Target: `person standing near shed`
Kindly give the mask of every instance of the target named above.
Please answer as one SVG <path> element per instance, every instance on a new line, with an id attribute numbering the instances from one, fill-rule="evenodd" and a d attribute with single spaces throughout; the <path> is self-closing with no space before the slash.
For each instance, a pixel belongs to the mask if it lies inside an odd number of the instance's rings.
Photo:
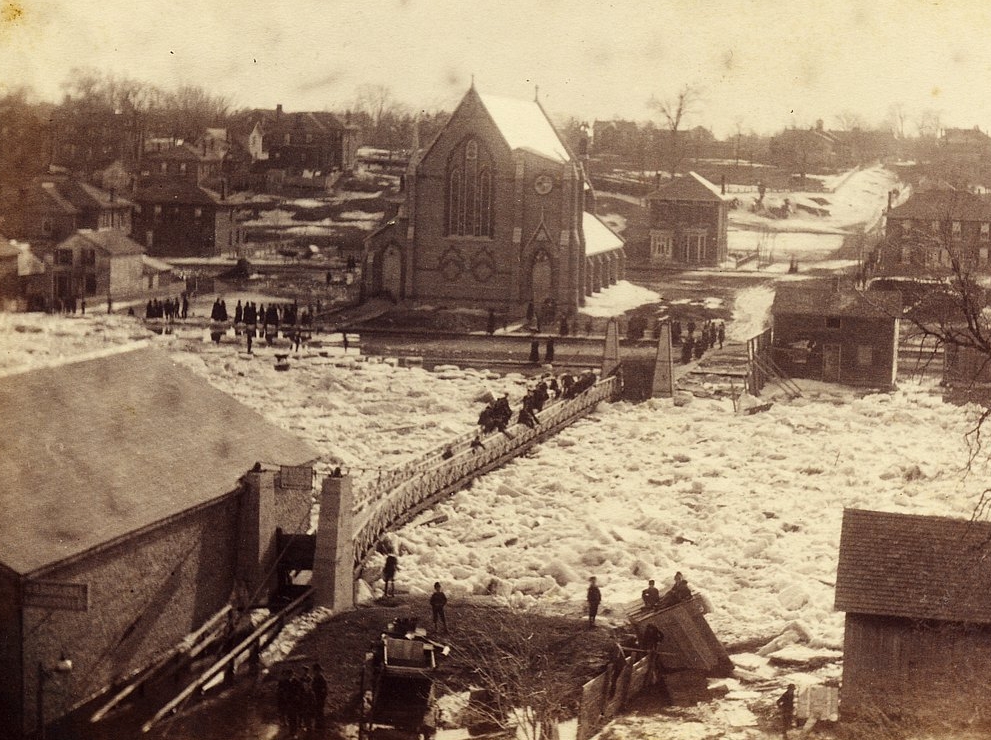
<path id="1" fill-rule="evenodd" d="M 596 576 L 589 577 L 589 585 L 587 591 L 588 623 L 588 629 L 594 628 L 599 605 L 601 602 L 601 593 L 597 583 Z"/>
<path id="2" fill-rule="evenodd" d="M 794 716 L 794 712 L 795 692 L 796 688 L 795 684 L 789 684 L 785 692 L 778 698 L 776 703 L 779 710 L 782 724 L 782 737 L 787 740 L 788 736 L 788 730 L 793 726 Z"/>
<path id="3" fill-rule="evenodd" d="M 439 624 L 443 625 L 443 630 L 447 630 L 446 618 L 444 609 L 447 602 L 447 598 L 443 591 L 439 582 L 434 582 L 434 590 L 430 598 L 434 629 L 437 630 Z"/>

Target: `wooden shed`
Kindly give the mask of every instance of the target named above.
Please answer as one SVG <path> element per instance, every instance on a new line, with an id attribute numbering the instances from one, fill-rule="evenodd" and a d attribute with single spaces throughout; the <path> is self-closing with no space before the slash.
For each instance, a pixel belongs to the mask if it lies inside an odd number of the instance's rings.
<path id="1" fill-rule="evenodd" d="M 773 321 L 773 360 L 788 376 L 870 387 L 892 387 L 896 381 L 899 326 L 902 304 L 900 293 L 893 291 L 860 291 L 840 286 L 837 281 L 824 283 L 804 282 L 778 286 L 771 310 Z"/>
<path id="2" fill-rule="evenodd" d="M 991 681 L 991 600 L 988 589 L 991 578 L 991 523 L 947 518 L 849 509 L 844 511 L 835 594 L 835 609 L 846 612 L 843 674 L 840 709 L 843 716 L 874 716 L 879 711 L 890 717 L 938 717 L 941 722 L 972 721 L 976 707 L 984 706 Z"/>

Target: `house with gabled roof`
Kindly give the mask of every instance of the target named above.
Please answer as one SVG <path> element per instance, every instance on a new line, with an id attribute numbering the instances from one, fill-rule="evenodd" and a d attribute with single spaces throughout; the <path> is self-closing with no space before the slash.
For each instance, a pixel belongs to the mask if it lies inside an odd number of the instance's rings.
<path id="1" fill-rule="evenodd" d="M 46 259 L 52 293 L 50 306 L 66 307 L 78 300 L 87 300 L 92 307 L 94 299 L 130 297 L 141 294 L 150 287 L 146 281 L 142 246 L 119 231 L 112 229 L 91 230 L 82 229 L 56 245 L 54 250 Z"/>
<path id="2" fill-rule="evenodd" d="M 885 237 L 874 257 L 875 274 L 886 276 L 939 277 L 951 274 L 954 259 L 964 271 L 984 275 L 991 275 L 991 198 L 986 195 L 945 188 L 914 192 L 904 203 L 888 210 L 885 216 Z"/>
<path id="3" fill-rule="evenodd" d="M 684 176 L 676 177 L 647 195 L 650 223 L 650 241 L 649 262 L 655 265 L 706 266 L 717 267 L 727 259 L 728 249 L 727 231 L 730 200 L 714 184 L 694 171 Z"/>
<path id="4" fill-rule="evenodd" d="M 67 237 L 80 228 L 98 229 L 111 228 L 128 235 L 131 230 L 131 215 L 134 205 L 131 201 L 118 195 L 114 190 L 103 190 L 78 178 L 63 174 L 49 174 L 36 177 L 27 182 L 4 186 L 0 192 L 0 224 L 8 236 L 29 241 L 34 245 L 49 246 Z"/>
<path id="5" fill-rule="evenodd" d="M 266 602 L 275 585 L 277 527 L 290 534 L 305 534 L 310 524 L 311 476 L 283 475 L 287 465 L 299 474 L 319 453 L 151 346 L 134 346 L 96 353 L 49 366 L 0 374 L 0 397 L 8 433 L 0 436 L 0 604 L 0 724 L 5 737 L 39 737 L 39 721 L 46 726 L 105 693 L 121 678 L 142 669 L 231 603 L 239 609 Z M 72 670 L 42 681 L 62 659 L 71 661 Z"/>
<path id="6" fill-rule="evenodd" d="M 838 278 L 828 281 L 804 281 L 777 285 L 771 308 L 772 324 L 772 356 L 775 362 L 788 376 L 868 387 L 891 388 L 896 383 L 897 357 L 902 300 L 900 292 L 878 290 L 862 291 L 843 285 Z"/>
<path id="7" fill-rule="evenodd" d="M 230 195 L 223 180 L 218 192 L 185 180 L 156 180 L 148 183 L 133 196 L 137 206 L 134 218 L 134 238 L 141 242 L 149 255 L 156 257 L 211 257 L 223 254 L 237 254 L 243 243 L 244 236 L 239 217 L 245 198 L 241 195 Z"/>
<path id="8" fill-rule="evenodd" d="M 382 294 L 413 303 L 493 309 L 511 315 L 523 315 L 529 303 L 543 318 L 570 313 L 583 303 L 585 296 L 616 282 L 623 274 L 625 259 L 622 240 L 591 211 L 591 192 L 581 163 L 566 144 L 539 103 L 480 93 L 472 85 L 428 149 L 413 156 L 405 176 L 403 201 L 396 216 L 366 239 L 365 290 L 368 295 Z"/>
<path id="9" fill-rule="evenodd" d="M 991 576 L 991 522 L 853 509 L 844 509 L 835 591 L 835 608 L 845 613 L 844 656 L 840 708 L 843 715 L 885 716 L 893 718 L 921 715 L 938 718 L 943 725 L 971 722 L 976 707 L 985 704 L 991 680 L 991 600 L 987 594 Z"/>

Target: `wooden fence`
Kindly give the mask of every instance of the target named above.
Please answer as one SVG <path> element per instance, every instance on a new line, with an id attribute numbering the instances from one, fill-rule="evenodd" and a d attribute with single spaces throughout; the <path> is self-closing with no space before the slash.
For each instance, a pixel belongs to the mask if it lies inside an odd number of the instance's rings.
<path id="1" fill-rule="evenodd" d="M 405 524 L 418 514 L 462 487 L 470 480 L 504 464 L 588 413 L 601 401 L 616 398 L 621 391 L 620 378 L 608 377 L 572 399 L 557 401 L 546 407 L 538 416 L 538 424 L 533 428 L 518 424 L 509 427 L 506 433 L 497 432 L 483 439 L 484 448 L 472 450 L 470 444 L 475 435 L 467 434 L 432 451 L 405 466 L 382 475 L 355 492 L 354 521 L 354 564 L 356 572 L 366 556 L 385 533 Z M 454 454 L 446 459 L 442 455 L 449 446 Z"/>
<path id="2" fill-rule="evenodd" d="M 577 721 L 576 740 L 587 740 L 598 732 L 605 724 L 622 710 L 630 700 L 642 693 L 652 682 L 649 657 L 644 657 L 634 662 L 633 658 L 627 657 L 618 675 L 613 674 L 615 668 L 611 668 L 583 685 Z"/>

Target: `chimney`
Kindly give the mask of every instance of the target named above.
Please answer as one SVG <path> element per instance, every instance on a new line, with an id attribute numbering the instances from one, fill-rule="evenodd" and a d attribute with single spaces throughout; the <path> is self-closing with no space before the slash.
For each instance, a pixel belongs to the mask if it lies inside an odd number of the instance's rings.
<path id="1" fill-rule="evenodd" d="M 276 120 L 279 120 L 281 118 L 283 111 L 283 107 L 281 103 L 279 103 L 276 107 Z"/>
<path id="2" fill-rule="evenodd" d="M 724 195 L 726 194 L 726 178 L 724 173 L 721 177 L 721 194 Z"/>

